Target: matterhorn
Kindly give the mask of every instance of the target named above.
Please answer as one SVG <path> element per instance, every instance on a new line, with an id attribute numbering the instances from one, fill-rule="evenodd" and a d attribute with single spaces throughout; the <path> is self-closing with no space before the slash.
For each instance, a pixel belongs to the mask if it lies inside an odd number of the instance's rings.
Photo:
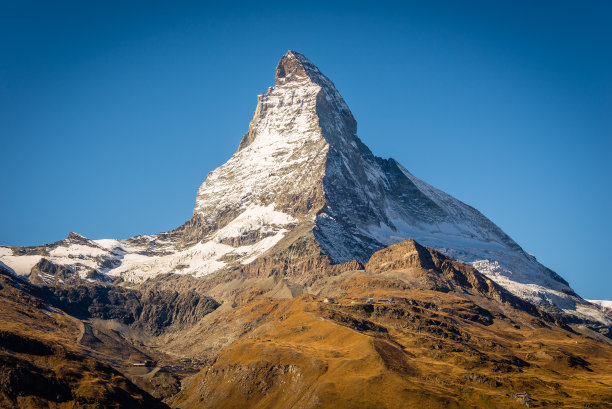
<path id="1" fill-rule="evenodd" d="M 265 257 L 290 258 L 290 270 L 305 259 L 325 257 L 330 264 L 365 263 L 374 252 L 405 239 L 413 239 L 444 254 L 469 264 L 514 294 L 526 300 L 580 317 L 585 315 L 610 325 L 608 318 L 577 296 L 564 279 L 541 264 L 480 212 L 417 178 L 395 160 L 375 157 L 357 136 L 357 122 L 334 84 L 302 54 L 290 50 L 276 66 L 274 86 L 258 97 L 254 116 L 234 155 L 223 165 L 209 173 L 197 193 L 193 218 L 172 232 L 120 240 L 108 239 L 90 240 L 72 232 L 67 239 L 49 245 L 32 248 L 0 248 L 0 261 L 20 275 L 34 275 L 44 283 L 58 279 L 39 267 L 40 260 L 57 267 L 54 271 L 69 271 L 87 279 L 109 281 L 115 276 L 135 283 L 166 273 L 200 276 L 243 268 Z"/>

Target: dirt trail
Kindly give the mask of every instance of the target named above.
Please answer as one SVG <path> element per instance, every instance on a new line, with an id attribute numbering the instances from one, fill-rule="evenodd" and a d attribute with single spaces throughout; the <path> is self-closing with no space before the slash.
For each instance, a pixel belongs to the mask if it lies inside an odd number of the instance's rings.
<path id="1" fill-rule="evenodd" d="M 79 334 L 76 340 L 77 345 L 78 344 L 81 344 L 81 342 L 85 333 L 86 329 L 84 322 L 83 322 L 79 320 Z"/>

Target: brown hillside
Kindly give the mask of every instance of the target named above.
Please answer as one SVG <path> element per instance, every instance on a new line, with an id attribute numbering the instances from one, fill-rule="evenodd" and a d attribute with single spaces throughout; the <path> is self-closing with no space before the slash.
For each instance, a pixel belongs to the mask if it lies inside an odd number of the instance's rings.
<path id="1" fill-rule="evenodd" d="M 182 391 L 168 401 L 173 406 L 183 408 L 365 408 L 448 408 L 591 407 L 608 408 L 612 403 L 612 346 L 556 325 L 553 319 L 530 304 L 523 304 L 469 266 L 449 259 L 412 241 L 407 241 L 375 253 L 363 271 L 351 271 L 319 280 L 304 291 L 310 293 L 291 299 L 270 298 L 270 284 L 256 285 L 236 299 L 232 308 L 220 309 L 206 318 L 183 339 L 177 338 L 171 347 L 210 356 L 212 364 L 184 382 Z"/>
<path id="2" fill-rule="evenodd" d="M 324 257 L 299 257 L 308 247 L 286 247 L 291 263 L 279 256 L 261 259 L 246 268 L 199 279 L 169 276 L 147 282 L 139 288 L 103 287 L 40 289 L 2 274 L 0 352 L 2 371 L 0 390 L 3 407 L 153 407 L 165 404 L 174 408 L 522 408 L 609 408 L 612 404 L 612 346 L 606 338 L 579 334 L 535 306 L 517 298 L 469 266 L 409 240 L 376 252 L 365 266 L 355 263 L 334 266 Z M 157 311 L 163 313 L 164 325 L 146 331 L 136 310 L 151 323 Z M 218 308 L 204 309 L 197 316 L 189 313 L 189 306 L 208 306 L 210 297 L 222 303 Z M 66 310 L 88 316 L 79 320 L 50 305 L 53 301 Z M 107 306 L 93 293 L 115 300 Z M 135 362 L 151 361 L 150 367 L 134 367 Z M 155 290 L 156 297 L 144 296 Z M 155 309 L 151 302 L 164 306 Z"/>
<path id="3" fill-rule="evenodd" d="M 85 329 L 82 322 L 50 306 L 34 295 L 36 289 L 4 273 L 0 273 L 0 357 L 0 407 L 5 408 L 151 408 L 167 408 L 167 406 L 136 386 L 114 368 L 92 356 L 92 352 L 77 343 L 83 337 Z"/>

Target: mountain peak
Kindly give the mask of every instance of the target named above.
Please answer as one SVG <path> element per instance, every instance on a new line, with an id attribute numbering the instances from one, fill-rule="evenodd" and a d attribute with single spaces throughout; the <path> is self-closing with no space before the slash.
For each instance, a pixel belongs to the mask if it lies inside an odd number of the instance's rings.
<path id="1" fill-rule="evenodd" d="M 67 237 L 67 240 L 73 243 L 85 244 L 89 244 L 91 243 L 89 239 L 79 234 L 71 231 Z"/>
<path id="2" fill-rule="evenodd" d="M 290 49 L 280 60 L 275 71 L 275 88 L 282 88 L 286 86 L 292 89 L 296 86 L 302 87 L 306 85 L 313 84 L 321 88 L 321 95 L 316 104 L 325 111 L 334 110 L 338 114 L 345 117 L 341 120 L 346 122 L 350 133 L 356 133 L 356 123 L 347 105 L 336 88 L 333 82 L 318 69 L 307 57 L 300 53 Z"/>
<path id="3" fill-rule="evenodd" d="M 290 50 L 280 59 L 275 71 L 275 85 L 269 88 L 267 92 L 258 96 L 258 103 L 248 130 L 239 144 L 238 151 L 245 149 L 257 140 L 268 145 L 277 143 L 303 146 L 305 140 L 317 140 L 324 139 L 337 149 L 356 138 L 356 122 L 347 105 L 331 80 L 324 75 L 307 57 L 295 51 Z M 338 140 L 341 133 L 344 137 L 343 141 Z"/>
<path id="4" fill-rule="evenodd" d="M 321 72 L 318 69 L 309 59 L 302 54 L 292 50 L 289 50 L 281 59 L 277 65 L 275 72 L 275 86 L 282 85 L 288 82 L 308 79 L 319 85 L 320 80 L 318 77 L 322 76 Z"/>

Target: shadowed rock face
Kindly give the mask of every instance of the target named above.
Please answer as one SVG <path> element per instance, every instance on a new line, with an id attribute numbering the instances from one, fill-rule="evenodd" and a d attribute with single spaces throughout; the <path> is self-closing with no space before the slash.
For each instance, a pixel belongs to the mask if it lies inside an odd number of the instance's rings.
<path id="1" fill-rule="evenodd" d="M 107 320 L 113 320 L 142 329 L 152 334 L 158 335 L 170 328 L 177 330 L 189 328 L 206 315 L 215 310 L 220 304 L 210 297 L 203 296 L 193 291 L 178 292 L 174 291 L 149 289 L 143 291 L 113 286 L 107 286 L 96 284 L 82 284 L 77 286 L 61 287 L 45 287 L 46 300 L 53 305 L 81 319 L 96 318 Z"/>

